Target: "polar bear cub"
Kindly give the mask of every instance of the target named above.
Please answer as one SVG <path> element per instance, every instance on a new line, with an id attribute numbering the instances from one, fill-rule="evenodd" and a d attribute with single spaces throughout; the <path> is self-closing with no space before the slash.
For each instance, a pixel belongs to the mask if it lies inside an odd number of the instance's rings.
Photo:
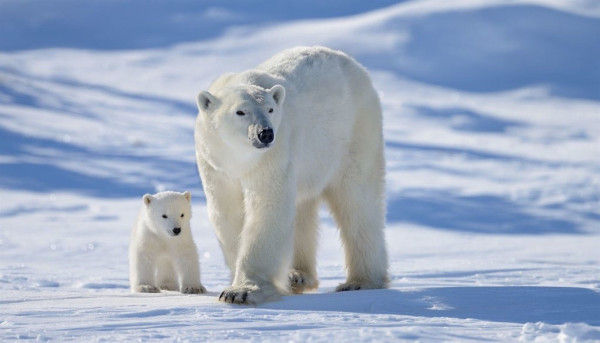
<path id="1" fill-rule="evenodd" d="M 143 196 L 143 204 L 131 235 L 129 255 L 130 261 L 130 280 L 132 292 L 157 293 L 161 290 L 179 291 L 183 293 L 193 294 L 207 292 L 200 281 L 200 275 L 198 255 L 192 236 L 190 224 L 191 214 L 191 193 L 187 191 L 183 193 L 166 191 L 153 195 L 147 194 Z"/>
<path id="2" fill-rule="evenodd" d="M 195 129 L 196 158 L 207 201 L 208 212 L 233 278 L 232 285 L 221 293 L 220 301 L 236 303 L 260 303 L 289 292 L 299 293 L 317 288 L 316 261 L 319 203 L 324 202 L 329 206 L 339 227 L 345 253 L 347 279 L 335 290 L 342 291 L 383 288 L 388 284 L 388 265 L 384 234 L 385 219 L 384 176 L 385 171 L 381 107 L 377 93 L 366 70 L 347 54 L 324 47 L 299 47 L 283 51 L 254 68 L 243 72 L 224 74 L 197 97 L 198 113 Z"/>

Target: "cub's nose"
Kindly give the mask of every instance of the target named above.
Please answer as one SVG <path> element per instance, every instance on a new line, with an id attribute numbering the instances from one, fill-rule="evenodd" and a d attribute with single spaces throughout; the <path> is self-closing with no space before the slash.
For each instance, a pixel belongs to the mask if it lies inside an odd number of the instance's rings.
<path id="1" fill-rule="evenodd" d="M 258 138 L 261 143 L 265 144 L 269 144 L 273 142 L 274 138 L 274 133 L 272 129 L 270 128 L 263 128 L 258 134 Z"/>
<path id="2" fill-rule="evenodd" d="M 177 227 L 178 228 L 175 228 L 171 231 L 175 234 L 173 235 L 179 235 L 181 232 L 181 228 Z"/>

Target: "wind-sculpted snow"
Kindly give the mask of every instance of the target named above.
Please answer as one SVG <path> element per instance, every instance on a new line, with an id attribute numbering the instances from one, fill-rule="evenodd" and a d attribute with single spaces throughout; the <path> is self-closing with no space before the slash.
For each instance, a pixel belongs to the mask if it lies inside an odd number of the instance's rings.
<path id="1" fill-rule="evenodd" d="M 29 0 L 0 3 L 0 238 L 0 341 L 132 341 L 136 340 L 193 341 L 482 341 L 596 341 L 600 339 L 600 254 L 597 247 L 600 228 L 600 6 L 593 0 L 470 1 L 344 2 L 291 2 L 286 4 L 226 2 L 114 2 L 91 1 L 85 5 L 69 0 L 47 3 Z M 323 209 L 318 271 L 321 285 L 316 293 L 292 296 L 256 307 L 242 307 L 218 303 L 217 296 L 231 281 L 209 221 L 193 149 L 194 99 L 219 73 L 248 69 L 286 46 L 323 44 L 349 52 L 368 68 L 383 102 L 388 201 L 386 234 L 390 260 L 390 290 L 333 293 L 345 277 L 342 249 L 331 216 Z M 152 295 L 130 295 L 127 265 L 129 235 L 144 194 L 168 189 L 193 192 L 192 226 L 208 294 L 194 296 L 168 292 Z"/>

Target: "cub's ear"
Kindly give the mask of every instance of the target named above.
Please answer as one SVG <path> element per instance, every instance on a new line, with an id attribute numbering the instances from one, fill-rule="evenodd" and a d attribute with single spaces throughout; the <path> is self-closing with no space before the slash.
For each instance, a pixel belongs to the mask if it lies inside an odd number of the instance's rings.
<path id="1" fill-rule="evenodd" d="M 267 91 L 269 92 L 269 93 L 273 98 L 277 105 L 281 106 L 285 98 L 286 92 L 285 88 L 281 85 L 276 85 Z"/>
<path id="2" fill-rule="evenodd" d="M 183 195 L 189 203 L 190 201 L 191 203 L 191 193 L 189 191 L 185 191 L 183 194 Z"/>
<path id="3" fill-rule="evenodd" d="M 203 91 L 198 94 L 198 95 L 196 99 L 197 105 L 200 111 L 209 111 L 214 108 L 217 102 L 215 97 L 207 91 Z"/>
<path id="4" fill-rule="evenodd" d="M 146 206 L 150 205 L 150 203 L 154 200 L 153 196 L 149 194 L 145 194 L 143 197 L 143 201 Z"/>

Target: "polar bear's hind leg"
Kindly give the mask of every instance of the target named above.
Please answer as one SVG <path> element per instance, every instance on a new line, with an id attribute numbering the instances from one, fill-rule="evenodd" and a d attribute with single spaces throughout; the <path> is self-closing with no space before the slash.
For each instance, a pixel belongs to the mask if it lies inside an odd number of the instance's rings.
<path id="1" fill-rule="evenodd" d="M 319 199 L 311 199 L 303 202 L 296 207 L 294 235 L 294 253 L 292 267 L 289 277 L 291 291 L 296 294 L 300 294 L 307 290 L 317 289 L 318 283 L 316 268 L 316 260 L 318 233 L 318 215 Z"/>

